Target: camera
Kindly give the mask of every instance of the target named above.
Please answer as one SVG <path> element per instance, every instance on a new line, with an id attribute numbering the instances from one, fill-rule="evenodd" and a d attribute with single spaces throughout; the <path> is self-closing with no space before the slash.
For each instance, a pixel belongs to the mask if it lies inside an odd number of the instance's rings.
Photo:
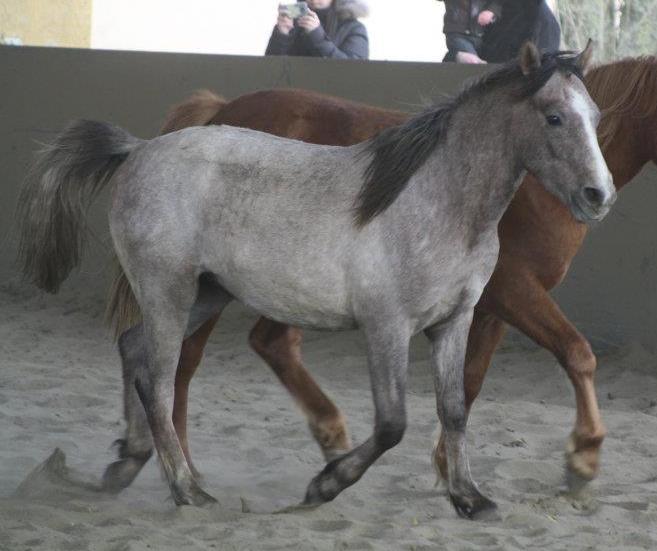
<path id="1" fill-rule="evenodd" d="M 285 14 L 292 19 L 296 19 L 305 15 L 310 11 L 306 2 L 298 2 L 291 4 L 279 4 L 279 13 Z"/>

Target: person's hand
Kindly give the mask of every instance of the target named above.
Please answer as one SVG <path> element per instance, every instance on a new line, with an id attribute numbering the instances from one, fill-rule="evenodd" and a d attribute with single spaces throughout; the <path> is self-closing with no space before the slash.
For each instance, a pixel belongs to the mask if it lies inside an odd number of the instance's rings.
<path id="1" fill-rule="evenodd" d="M 290 32 L 294 26 L 294 22 L 288 15 L 283 12 L 279 12 L 277 23 L 277 28 L 280 33 L 288 36 Z"/>
<path id="2" fill-rule="evenodd" d="M 478 16 L 478 24 L 483 27 L 484 27 L 492 23 L 495 19 L 495 15 L 492 11 L 488 10 L 483 10 L 485 11 L 480 12 Z"/>
<path id="3" fill-rule="evenodd" d="M 307 14 L 301 17 L 297 21 L 297 25 L 301 28 L 307 33 L 309 33 L 321 26 L 319 18 L 317 14 L 310 9 Z"/>
<path id="4" fill-rule="evenodd" d="M 456 63 L 477 64 L 486 64 L 487 62 L 483 60 L 476 55 L 468 52 L 459 51 L 456 55 Z"/>

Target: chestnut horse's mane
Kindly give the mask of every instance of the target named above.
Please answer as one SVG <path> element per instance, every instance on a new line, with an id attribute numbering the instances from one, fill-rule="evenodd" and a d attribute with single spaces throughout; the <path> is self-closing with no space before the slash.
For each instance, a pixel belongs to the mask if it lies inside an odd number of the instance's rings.
<path id="1" fill-rule="evenodd" d="M 629 116 L 636 118 L 642 118 L 657 115 L 657 56 L 644 56 L 634 58 L 628 58 L 596 67 L 585 78 L 588 90 L 604 115 L 598 130 L 598 137 L 604 152 L 608 147 L 620 128 L 622 123 Z"/>

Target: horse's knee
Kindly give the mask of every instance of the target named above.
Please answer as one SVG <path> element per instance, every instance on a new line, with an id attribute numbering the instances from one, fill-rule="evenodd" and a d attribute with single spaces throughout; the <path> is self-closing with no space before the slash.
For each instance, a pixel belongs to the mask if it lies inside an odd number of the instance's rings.
<path id="1" fill-rule="evenodd" d="M 588 341 L 580 336 L 567 344 L 564 351 L 562 362 L 568 373 L 571 378 L 575 378 L 584 377 L 588 378 L 594 375 L 597 365 L 597 360 Z"/>
<path id="2" fill-rule="evenodd" d="M 402 417 L 395 419 L 387 419 L 379 422 L 376 427 L 375 436 L 376 441 L 383 449 L 389 449 L 400 443 L 403 438 L 406 428 L 406 419 Z"/>

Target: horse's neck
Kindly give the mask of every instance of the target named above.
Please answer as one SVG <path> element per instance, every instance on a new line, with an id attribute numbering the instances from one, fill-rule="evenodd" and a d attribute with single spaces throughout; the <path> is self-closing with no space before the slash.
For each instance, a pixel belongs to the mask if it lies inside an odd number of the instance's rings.
<path id="1" fill-rule="evenodd" d="M 657 132 L 657 121 L 652 118 L 638 117 L 628 117 L 626 122 L 622 123 L 613 137 L 604 148 L 604 156 L 609 169 L 613 177 L 615 187 L 620 190 L 636 176 L 647 162 L 651 161 L 651 149 L 654 145 L 652 133 Z"/>
<path id="2" fill-rule="evenodd" d="M 506 116 L 500 103 L 483 99 L 478 105 L 471 106 L 462 113 L 456 113 L 445 140 L 430 159 L 425 168 L 425 193 L 434 195 L 436 200 L 441 201 L 446 197 L 455 205 L 462 206 L 462 221 L 482 231 L 489 227 L 494 230 L 517 190 L 524 173 L 520 165 L 511 139 L 509 127 L 503 128 L 510 118 Z M 440 187 L 435 186 L 438 180 Z"/>
<path id="3" fill-rule="evenodd" d="M 641 152 L 642 147 L 638 144 L 634 134 L 628 127 L 623 131 L 619 131 L 604 149 L 604 157 L 610 172 L 614 179 L 614 184 L 619 191 L 634 178 L 648 161 L 648 157 Z"/>

